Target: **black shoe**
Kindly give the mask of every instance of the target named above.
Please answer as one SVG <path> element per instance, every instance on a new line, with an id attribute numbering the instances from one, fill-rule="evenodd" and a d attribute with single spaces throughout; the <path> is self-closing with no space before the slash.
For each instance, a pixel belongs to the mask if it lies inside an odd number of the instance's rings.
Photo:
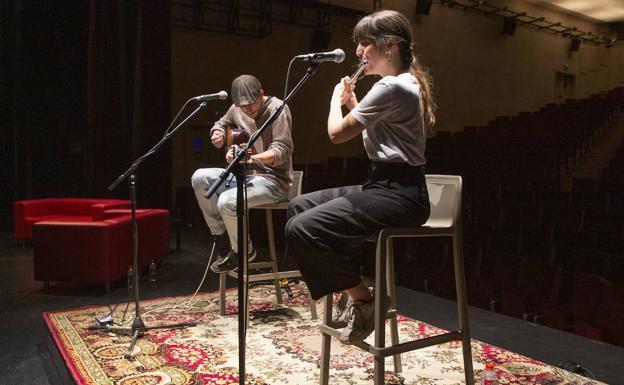
<path id="1" fill-rule="evenodd" d="M 213 272 L 219 274 L 237 270 L 239 261 L 239 257 L 237 253 L 230 251 L 226 257 L 221 260 L 217 259 L 210 267 Z M 256 257 L 256 250 L 252 248 L 252 251 L 248 253 L 248 260 L 249 262 L 253 261 Z"/>
<path id="2" fill-rule="evenodd" d="M 222 234 L 217 236 L 213 235 L 213 240 L 217 254 L 215 261 L 219 263 L 223 263 L 228 256 L 231 249 L 229 238 L 227 231 Z"/>
<path id="3" fill-rule="evenodd" d="M 213 272 L 218 274 L 225 273 L 232 271 L 237 269 L 238 265 L 238 255 L 231 250 L 227 255 L 223 256 L 219 255 L 217 259 L 210 267 Z"/>
<path id="4" fill-rule="evenodd" d="M 229 256 L 228 254 L 224 255 L 218 255 L 216 259 L 211 265 L 211 268 L 214 272 L 213 266 L 218 266 L 222 265 L 228 261 L 226 260 L 230 257 Z"/>

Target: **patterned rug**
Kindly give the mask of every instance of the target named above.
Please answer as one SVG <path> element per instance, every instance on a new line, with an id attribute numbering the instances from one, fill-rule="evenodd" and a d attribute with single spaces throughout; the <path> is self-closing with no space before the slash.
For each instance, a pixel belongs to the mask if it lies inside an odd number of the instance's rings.
<path id="1" fill-rule="evenodd" d="M 91 330 L 95 316 L 108 313 L 109 307 L 89 307 L 44 313 L 45 322 L 76 384 L 163 385 L 221 385 L 238 384 L 238 343 L 236 305 L 237 301 L 236 290 L 227 293 L 226 316 L 220 317 L 218 293 L 202 293 L 191 300 L 187 297 L 167 298 L 141 302 L 141 313 L 146 326 L 194 321 L 198 326 L 181 329 L 151 329 L 139 338 L 132 358 L 128 360 L 123 357 L 131 340 L 130 336 L 105 330 Z M 312 320 L 307 305 L 307 296 L 302 285 L 292 286 L 293 298 L 287 298 L 278 311 L 267 311 L 275 308 L 273 286 L 259 286 L 250 290 L 250 308 L 252 316 L 247 334 L 246 361 L 246 384 L 299 385 L 319 383 L 318 363 L 321 341 L 318 320 Z M 476 384 L 486 362 L 493 362 L 499 375 L 499 384 L 601 384 L 497 347 L 473 340 L 472 347 Z M 404 371 L 399 375 L 393 374 L 392 358 L 387 358 L 386 379 L 387 384 L 464 384 L 461 343 L 447 343 L 402 355 Z M 331 355 L 330 384 L 372 384 L 373 364 L 371 355 L 332 339 Z M 401 340 L 418 338 L 444 333 L 442 329 L 400 315 L 399 328 Z M 113 319 L 121 324 L 126 310 L 124 325 L 131 323 L 134 312 L 132 303 L 128 309 L 124 304 L 115 308 Z"/>

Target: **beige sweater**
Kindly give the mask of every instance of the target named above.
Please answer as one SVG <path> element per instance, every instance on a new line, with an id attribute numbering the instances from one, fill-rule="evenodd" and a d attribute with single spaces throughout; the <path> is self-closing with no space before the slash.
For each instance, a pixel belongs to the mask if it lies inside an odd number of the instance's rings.
<path id="1" fill-rule="evenodd" d="M 292 153 L 294 148 L 291 134 L 292 120 L 290 111 L 287 104 L 274 122 L 268 126 L 254 144 L 254 153 L 260 153 L 270 149 L 275 153 L 275 160 L 273 164 L 251 164 L 247 166 L 248 173 L 254 175 L 261 175 L 276 182 L 282 191 L 287 192 L 292 181 Z M 240 108 L 232 105 L 223 117 L 216 122 L 211 130 L 211 136 L 214 130 L 219 130 L 225 135 L 226 128 L 244 128 L 251 136 L 264 124 L 275 110 L 282 104 L 281 100 L 275 97 L 269 97 L 259 113 L 256 119 L 249 118 Z"/>

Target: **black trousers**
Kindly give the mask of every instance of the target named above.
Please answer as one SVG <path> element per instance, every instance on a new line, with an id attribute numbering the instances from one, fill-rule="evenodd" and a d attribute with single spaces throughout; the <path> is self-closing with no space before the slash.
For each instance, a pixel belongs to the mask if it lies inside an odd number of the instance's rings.
<path id="1" fill-rule="evenodd" d="M 370 236 L 385 227 L 406 227 L 422 225 L 428 218 L 430 210 L 425 178 L 425 166 L 416 167 L 403 164 L 374 162 L 369 171 L 369 180 L 363 185 L 347 186 L 308 193 L 291 200 L 288 210 L 288 221 L 286 225 L 286 235 L 289 249 L 296 260 L 300 270 L 313 298 L 318 299 L 330 293 L 354 287 L 361 282 L 359 264 L 350 257 L 349 252 L 362 244 Z"/>

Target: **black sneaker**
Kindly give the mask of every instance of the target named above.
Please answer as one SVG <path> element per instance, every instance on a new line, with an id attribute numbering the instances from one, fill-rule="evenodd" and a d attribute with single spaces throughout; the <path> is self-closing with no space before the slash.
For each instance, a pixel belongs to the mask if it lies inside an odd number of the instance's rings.
<path id="1" fill-rule="evenodd" d="M 229 254 L 235 254 L 231 250 L 230 253 L 224 255 L 218 254 L 216 261 L 211 264 L 210 268 L 213 272 L 217 273 L 221 273 L 229 271 L 230 270 L 221 271 L 222 269 L 221 267 L 230 264 L 229 260 L 231 259 L 231 255 Z"/>
<path id="2" fill-rule="evenodd" d="M 220 235 L 213 235 L 213 241 L 215 244 L 215 248 L 217 253 L 217 257 L 214 262 L 221 264 L 228 258 L 231 248 L 228 234 L 225 232 Z"/>
<path id="3" fill-rule="evenodd" d="M 237 270 L 239 261 L 239 257 L 237 253 L 230 251 L 227 256 L 220 261 L 218 260 L 213 263 L 210 267 L 213 272 L 219 274 Z M 248 253 L 248 261 L 250 262 L 255 259 L 257 254 L 255 249 L 252 249 L 252 251 Z"/>

